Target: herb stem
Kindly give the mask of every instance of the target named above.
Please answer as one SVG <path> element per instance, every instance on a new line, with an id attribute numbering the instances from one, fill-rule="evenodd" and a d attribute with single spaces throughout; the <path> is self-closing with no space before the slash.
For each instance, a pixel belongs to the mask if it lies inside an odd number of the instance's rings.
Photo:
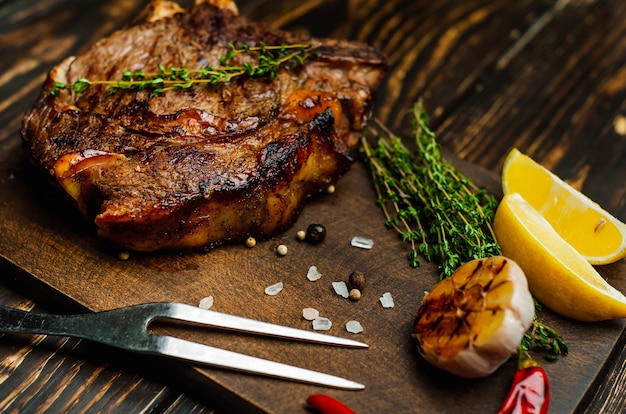
<path id="1" fill-rule="evenodd" d="M 213 84 L 230 82 L 232 79 L 243 76 L 255 77 L 268 76 L 271 80 L 276 77 L 280 68 L 291 68 L 302 63 L 313 54 L 312 45 L 299 43 L 278 45 L 266 45 L 262 43 L 258 46 L 250 46 L 244 45 L 237 47 L 229 43 L 230 50 L 219 58 L 220 66 L 208 66 L 198 69 L 192 69 L 172 67 L 168 69 L 161 65 L 158 72 L 125 71 L 119 80 L 93 80 L 85 78 L 79 79 L 70 86 L 62 83 L 56 82 L 51 92 L 56 97 L 62 89 L 68 89 L 77 94 L 85 92 L 95 85 L 108 86 L 108 93 L 114 93 L 120 90 L 149 90 L 152 96 L 174 89 L 187 89 L 197 84 Z M 244 63 L 240 65 L 228 65 L 227 63 L 239 54 L 246 54 L 255 57 L 256 61 Z"/>

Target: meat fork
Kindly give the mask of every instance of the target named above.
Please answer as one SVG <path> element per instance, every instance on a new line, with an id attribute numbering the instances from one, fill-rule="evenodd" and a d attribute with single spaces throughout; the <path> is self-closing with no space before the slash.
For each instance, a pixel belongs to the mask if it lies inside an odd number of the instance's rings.
<path id="1" fill-rule="evenodd" d="M 358 348 L 368 348 L 366 344 L 353 340 L 292 328 L 204 309 L 180 303 L 158 302 L 137 305 L 95 313 L 89 313 L 70 315 L 57 315 L 28 312 L 16 309 L 0 306 L 0 332 L 43 334 L 81 338 L 140 353 L 161 355 L 205 365 L 236 370 L 300 382 L 352 390 L 364 389 L 364 385 L 350 380 L 323 373 L 242 354 L 169 336 L 148 333 L 148 325 L 155 320 L 169 321 L 283 338 L 324 344 Z"/>

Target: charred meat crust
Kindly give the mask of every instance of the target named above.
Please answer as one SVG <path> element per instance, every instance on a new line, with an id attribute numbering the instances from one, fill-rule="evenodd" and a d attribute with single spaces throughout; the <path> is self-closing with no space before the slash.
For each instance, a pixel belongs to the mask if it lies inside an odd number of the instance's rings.
<path id="1" fill-rule="evenodd" d="M 126 27 L 101 40 L 79 56 L 68 58 L 51 71 L 38 99 L 24 119 L 22 131 L 24 148 L 36 164 L 52 173 L 85 215 L 94 219 L 101 236 L 130 250 L 197 249 L 242 239 L 249 235 L 265 239 L 294 222 L 306 198 L 319 192 L 341 177 L 355 160 L 354 152 L 359 134 L 369 116 L 375 97 L 375 90 L 386 68 L 385 56 L 370 46 L 357 42 L 313 39 L 267 28 L 237 15 L 232 7 L 218 7 L 203 2 L 187 12 L 166 2 L 156 1 L 149 7 L 160 7 L 166 17 L 153 18 L 150 10 Z M 55 97 L 48 92 L 56 80 L 69 84 L 83 77 L 91 79 L 119 79 L 125 70 L 156 70 L 159 65 L 194 68 L 217 64 L 228 48 L 228 43 L 258 45 L 260 41 L 269 44 L 309 43 L 315 46 L 315 56 L 294 70 L 281 69 L 276 78 L 246 78 L 208 87 L 200 86 L 183 91 L 167 91 L 151 98 L 147 91 L 124 91 L 110 95 L 99 85 L 78 96 L 65 90 Z M 238 63 L 251 58 L 242 54 Z"/>

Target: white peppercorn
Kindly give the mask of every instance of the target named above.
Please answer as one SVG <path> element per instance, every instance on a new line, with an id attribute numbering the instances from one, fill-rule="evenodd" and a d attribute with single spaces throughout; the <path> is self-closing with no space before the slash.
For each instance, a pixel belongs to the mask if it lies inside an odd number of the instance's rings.
<path id="1" fill-rule="evenodd" d="M 277 246 L 276 250 L 277 254 L 281 256 L 285 256 L 287 254 L 288 250 L 287 246 L 283 244 Z"/>
<path id="2" fill-rule="evenodd" d="M 349 293 L 349 299 L 353 301 L 358 301 L 361 297 L 361 291 L 357 289 L 351 289 Z"/>

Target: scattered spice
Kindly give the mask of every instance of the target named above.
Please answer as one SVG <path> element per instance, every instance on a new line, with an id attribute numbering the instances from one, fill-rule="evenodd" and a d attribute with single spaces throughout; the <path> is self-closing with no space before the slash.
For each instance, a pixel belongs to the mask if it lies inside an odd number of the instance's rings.
<path id="1" fill-rule="evenodd" d="M 253 237 L 249 237 L 246 239 L 245 246 L 251 248 L 256 246 L 256 239 Z"/>
<path id="2" fill-rule="evenodd" d="M 314 330 L 330 330 L 332 326 L 332 322 L 327 318 L 317 316 L 319 317 L 315 318 L 312 322 L 312 326 Z"/>
<path id="3" fill-rule="evenodd" d="M 342 281 L 337 281 L 339 282 L 332 282 L 333 290 L 334 288 L 335 293 L 345 298 L 349 298 L 349 292 L 346 283 Z"/>
<path id="4" fill-rule="evenodd" d="M 354 320 L 352 320 L 346 323 L 346 330 L 351 333 L 355 333 L 355 334 L 363 332 L 363 328 L 359 321 Z"/>
<path id="5" fill-rule="evenodd" d="M 203 298 L 199 303 L 199 308 L 204 309 L 210 309 L 212 306 L 214 302 L 214 300 L 212 296 L 210 296 Z"/>
<path id="6" fill-rule="evenodd" d="M 358 289 L 351 289 L 349 292 L 349 299 L 353 301 L 357 301 L 361 299 L 362 294 L 360 290 Z"/>
<path id="7" fill-rule="evenodd" d="M 276 249 L 276 253 L 280 256 L 285 256 L 288 252 L 288 248 L 286 245 L 282 244 L 280 245 L 278 245 Z"/>
<path id="8" fill-rule="evenodd" d="M 355 414 L 355 412 L 342 403 L 335 399 L 327 395 L 323 394 L 315 394 L 310 396 L 306 399 L 306 403 L 310 406 L 316 410 L 321 414 Z"/>
<path id="9" fill-rule="evenodd" d="M 379 298 L 380 302 L 384 309 L 385 308 L 393 308 L 395 305 L 393 298 L 390 292 L 386 292 Z"/>
<path id="10" fill-rule="evenodd" d="M 265 288 L 265 294 L 266 294 L 270 296 L 274 296 L 281 292 L 282 291 L 284 286 L 282 282 L 277 283 L 269 286 Z"/>
<path id="11" fill-rule="evenodd" d="M 325 239 L 326 235 L 326 228 L 321 224 L 311 224 L 307 227 L 305 240 L 312 244 L 316 244 L 320 243 Z"/>
<path id="12" fill-rule="evenodd" d="M 368 250 L 373 248 L 373 244 L 374 244 L 373 240 L 366 238 L 358 236 L 351 238 L 351 246 L 363 249 L 367 249 Z"/>
<path id="13" fill-rule="evenodd" d="M 123 250 L 119 252 L 118 255 L 119 260 L 125 261 L 129 259 L 130 255 L 129 251 L 125 250 Z"/>
<path id="14" fill-rule="evenodd" d="M 318 270 L 316 266 L 310 266 L 308 271 L 307 274 L 307 279 L 310 281 L 315 281 L 319 280 L 322 276 L 322 275 Z"/>
<path id="15" fill-rule="evenodd" d="M 333 186 L 332 184 L 327 187 L 326 191 L 328 194 L 332 194 L 335 193 L 336 189 L 334 185 Z"/>
<path id="16" fill-rule="evenodd" d="M 305 240 L 306 236 L 306 232 L 303 230 L 298 230 L 296 234 L 296 238 L 301 241 Z"/>
<path id="17" fill-rule="evenodd" d="M 348 288 L 351 289 L 357 289 L 362 292 L 364 291 L 366 284 L 366 280 L 365 273 L 364 273 L 360 271 L 354 271 L 349 275 L 348 282 Z"/>
<path id="18" fill-rule="evenodd" d="M 304 308 L 302 311 L 303 318 L 307 320 L 312 321 L 319 317 L 319 311 L 313 308 Z"/>

